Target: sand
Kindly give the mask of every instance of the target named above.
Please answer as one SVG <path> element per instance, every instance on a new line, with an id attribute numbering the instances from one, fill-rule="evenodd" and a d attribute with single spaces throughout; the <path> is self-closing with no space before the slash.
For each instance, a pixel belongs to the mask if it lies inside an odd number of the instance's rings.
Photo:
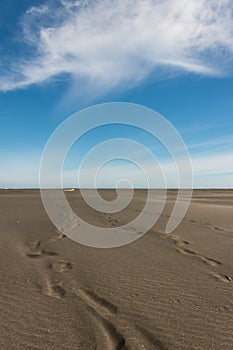
<path id="1" fill-rule="evenodd" d="M 176 197 L 176 191 L 170 191 L 165 209 L 160 219 L 148 233 L 134 243 L 114 249 L 98 249 L 82 246 L 65 237 L 53 226 L 44 210 L 37 190 L 0 190 L 0 311 L 0 349 L 15 349 L 98 350 L 191 349 L 233 349 L 233 191 L 221 190 L 202 190 L 194 191 L 192 202 L 183 221 L 171 235 L 164 234 L 164 229 Z M 145 195 L 144 191 L 137 191 L 132 204 L 123 212 L 113 215 L 94 212 L 84 204 L 77 190 L 66 194 L 73 206 L 77 203 L 81 215 L 88 221 L 100 226 L 112 227 L 119 225 L 136 216 L 142 205 Z M 114 191 L 102 191 L 106 199 L 114 196 Z"/>

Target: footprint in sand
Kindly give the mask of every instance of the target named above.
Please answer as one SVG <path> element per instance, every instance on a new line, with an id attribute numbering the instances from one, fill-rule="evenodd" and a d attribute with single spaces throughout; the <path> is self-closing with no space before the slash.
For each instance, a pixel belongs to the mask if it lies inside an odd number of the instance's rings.
<path id="1" fill-rule="evenodd" d="M 96 333 L 96 339 L 97 345 L 96 349 L 99 350 L 107 349 L 112 350 L 127 350 L 129 349 L 126 344 L 126 341 L 124 337 L 116 328 L 113 324 L 103 317 L 100 314 L 96 313 L 94 309 L 88 309 L 101 333 L 100 334 Z"/>
<path id="2" fill-rule="evenodd" d="M 214 230 L 219 230 L 217 231 L 225 230 L 221 228 L 222 227 L 214 226 Z"/>
<path id="3" fill-rule="evenodd" d="M 184 247 L 190 244 L 190 242 L 185 240 L 181 240 L 179 235 L 172 235 L 174 236 L 169 236 L 174 242 L 177 247 L 177 251 L 182 254 L 187 255 L 194 256 L 202 261 L 207 264 L 211 266 L 216 266 L 221 265 L 223 264 L 219 261 L 215 259 L 205 256 L 203 256 L 194 251 L 190 249 Z"/>
<path id="4" fill-rule="evenodd" d="M 97 332 L 96 337 L 97 345 L 97 349 L 106 349 L 119 350 L 121 349 L 128 350 L 124 336 L 118 331 L 111 321 L 110 321 L 105 317 L 113 315 L 117 313 L 117 307 L 103 298 L 99 296 L 95 293 L 81 288 L 77 288 L 75 292 L 78 297 L 83 300 L 84 303 L 88 306 L 88 310 L 95 321 L 101 333 L 100 336 Z"/>
<path id="5" fill-rule="evenodd" d="M 107 222 L 113 227 L 116 227 L 118 223 L 118 220 L 112 219 Z"/>
<path id="6" fill-rule="evenodd" d="M 68 271 L 72 269 L 72 264 L 68 262 L 64 261 L 60 261 L 58 262 L 49 263 L 48 265 L 48 269 L 49 268 L 57 272 L 61 272 L 60 273 Z"/>
<path id="7" fill-rule="evenodd" d="M 58 285 L 53 285 L 52 287 L 51 285 L 53 296 L 54 296 L 58 298 L 63 298 L 65 296 L 66 292 L 64 288 L 62 286 Z"/>
<path id="8" fill-rule="evenodd" d="M 116 305 L 113 304 L 108 301 L 102 297 L 98 296 L 97 294 L 92 291 L 87 290 L 80 288 L 79 287 L 76 291 L 77 295 L 87 304 L 91 307 L 93 308 L 97 311 L 101 312 L 105 314 L 116 314 L 118 310 Z"/>
<path id="9" fill-rule="evenodd" d="M 34 242 L 33 242 L 26 244 L 26 246 L 29 252 L 26 254 L 25 255 L 30 258 L 40 258 L 44 256 L 54 256 L 58 254 L 52 251 L 47 250 L 43 248 L 43 243 L 40 241 L 36 241 Z"/>
<path id="10" fill-rule="evenodd" d="M 190 244 L 190 242 L 186 240 L 183 240 L 179 237 L 181 236 L 176 235 L 170 236 L 171 235 L 166 236 L 169 238 L 173 238 L 172 239 L 176 245 L 176 246 L 181 247 L 182 247 L 186 246 Z"/>
<path id="11" fill-rule="evenodd" d="M 205 263 L 211 266 L 216 266 L 221 265 L 223 264 L 219 261 L 205 256 L 200 255 L 194 251 L 193 251 L 189 249 L 178 248 L 177 251 L 180 253 L 187 255 L 191 255 L 196 257 L 197 258 L 198 258 Z"/>
<path id="12" fill-rule="evenodd" d="M 217 279 L 223 282 L 228 283 L 233 281 L 233 280 L 230 276 L 226 275 L 223 275 L 215 273 L 211 273 L 212 276 Z"/>
<path id="13" fill-rule="evenodd" d="M 88 311 L 96 324 L 97 329 L 96 336 L 96 349 L 101 350 L 105 349 L 112 350 L 128 350 L 130 345 L 133 349 L 138 350 L 143 348 L 150 349 L 158 348 L 159 349 L 164 349 L 163 344 L 152 335 L 142 329 L 136 328 L 134 322 L 133 323 L 119 316 L 118 307 L 93 291 L 78 287 L 73 289 L 74 295 L 83 301 L 86 305 Z M 66 297 L 67 292 L 72 293 L 72 291 L 67 291 L 62 281 L 58 282 L 54 282 L 52 278 L 48 275 L 44 282 L 42 289 L 44 295 L 61 300 Z M 27 248 L 30 252 L 26 255 L 31 258 L 41 257 L 45 255 L 58 255 L 54 252 L 45 250 L 44 243 L 40 241 L 36 241 L 31 243 L 27 244 Z M 51 261 L 47 266 L 50 270 L 62 273 L 72 269 L 72 264 L 69 262 L 61 260 L 62 261 Z"/>
<path id="14" fill-rule="evenodd" d="M 142 231 L 136 231 L 138 230 L 134 227 L 127 227 L 123 230 L 126 232 L 128 232 L 135 235 L 143 235 L 144 232 Z"/>
<path id="15" fill-rule="evenodd" d="M 28 251 L 25 255 L 30 258 L 39 258 L 49 256 L 55 256 L 59 255 L 56 252 L 46 249 L 45 244 L 41 241 L 35 241 L 26 244 L 27 250 Z M 42 288 L 45 295 L 59 299 L 63 298 L 66 294 L 66 291 L 64 287 L 62 282 L 53 283 L 48 275 L 45 280 L 45 284 Z M 46 266 L 52 270 L 60 273 L 68 271 L 72 269 L 72 263 L 64 261 L 55 261 L 51 262 Z M 53 238 L 55 240 L 63 238 L 65 236 L 61 232 L 57 231 L 57 236 Z"/>
<path id="16" fill-rule="evenodd" d="M 221 265 L 223 264 L 219 261 L 208 257 L 200 256 L 198 257 L 205 263 L 211 266 L 216 266 Z"/>
<path id="17" fill-rule="evenodd" d="M 42 241 L 36 241 L 26 244 L 31 251 L 35 251 L 36 252 L 40 250 L 41 248 L 42 250 L 42 245 L 43 245 Z"/>
<path id="18" fill-rule="evenodd" d="M 58 284 L 54 284 L 50 281 L 47 281 L 46 285 L 46 289 L 44 290 L 44 294 L 51 297 L 58 299 L 62 299 L 66 294 L 66 292 L 65 288 L 64 288 L 62 283 Z"/>
<path id="19" fill-rule="evenodd" d="M 152 349 L 153 346 L 153 349 L 164 350 L 168 350 L 168 348 L 164 345 L 162 341 L 160 340 L 153 334 L 149 331 L 140 325 L 136 325 L 135 328 L 136 335 L 137 337 L 135 338 L 141 339 L 141 344 L 143 344 L 143 349 Z M 142 348 L 136 343 L 134 348 L 139 349 L 141 350 Z"/>
<path id="20" fill-rule="evenodd" d="M 123 316 L 120 315 L 117 306 L 92 291 L 81 288 L 75 289 L 75 294 L 87 305 L 88 309 L 101 332 L 101 334 L 96 333 L 97 349 L 125 350 L 132 349 L 136 350 L 147 349 L 166 349 L 162 342 L 149 332 Z"/>
<path id="21" fill-rule="evenodd" d="M 57 241 L 66 237 L 65 234 L 64 235 L 61 231 L 57 230 L 56 229 L 56 234 L 49 239 L 48 242 L 48 243 L 52 243 Z"/>
<path id="22" fill-rule="evenodd" d="M 107 223 L 111 225 L 112 227 L 116 227 L 119 222 L 119 220 L 113 218 L 113 216 L 105 213 L 104 215 L 107 219 Z"/>

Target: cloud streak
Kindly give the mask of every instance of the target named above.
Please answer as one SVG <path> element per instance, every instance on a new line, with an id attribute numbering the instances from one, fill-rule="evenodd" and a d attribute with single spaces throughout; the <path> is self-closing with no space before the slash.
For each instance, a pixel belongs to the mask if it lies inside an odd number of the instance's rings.
<path id="1" fill-rule="evenodd" d="M 23 31 L 23 44 L 27 54 L 21 53 L 16 60 L 0 70 L 1 75 L 0 90 L 5 91 L 12 90 L 47 81 L 62 74 L 71 76 L 77 84 L 82 81 L 82 89 L 94 88 L 106 92 L 123 85 L 129 86 L 137 84 L 152 74 L 155 79 L 163 75 L 185 72 L 214 76 L 228 74 L 232 67 L 233 39 L 233 8 L 231 0 L 110 0 L 83 1 L 59 0 L 56 6 L 50 2 L 41 6 L 29 8 L 22 19 L 21 24 Z"/>
<path id="2" fill-rule="evenodd" d="M 232 188 L 233 180 L 233 151 L 225 151 L 212 155 L 195 154 L 191 157 L 193 169 L 194 188 L 208 188 L 212 187 L 228 188 Z M 17 156 L 14 154 L 9 154 L 6 156 L 0 156 L 0 161 L 2 165 L 2 169 L 0 175 L 0 188 L 7 187 L 39 187 L 39 178 L 40 154 L 28 154 L 23 157 Z M 102 169 L 97 177 L 97 187 L 114 187 L 119 179 L 127 179 L 137 187 L 147 187 L 144 176 L 140 170 L 135 170 L 136 167 L 127 162 L 118 164 L 113 162 L 107 165 Z M 177 171 L 174 162 L 168 159 L 160 160 L 160 164 L 165 176 L 167 186 L 176 188 L 179 187 L 179 180 Z M 62 172 L 62 176 L 64 187 L 77 187 L 78 183 L 78 171 L 80 168 L 80 163 L 71 170 L 64 168 Z M 91 163 L 90 166 L 84 169 L 85 187 L 92 187 L 92 174 L 96 169 Z M 156 172 L 154 166 L 145 158 L 143 169 L 146 175 L 150 172 L 155 173 L 155 184 L 156 182 Z M 47 177 L 47 183 L 48 187 L 53 187 L 55 175 L 52 170 L 48 170 Z M 181 167 L 185 172 L 186 163 L 179 159 Z"/>

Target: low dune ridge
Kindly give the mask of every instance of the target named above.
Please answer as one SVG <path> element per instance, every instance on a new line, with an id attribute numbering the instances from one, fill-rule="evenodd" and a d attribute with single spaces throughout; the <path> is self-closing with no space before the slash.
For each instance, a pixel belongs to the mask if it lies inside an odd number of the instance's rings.
<path id="1" fill-rule="evenodd" d="M 83 246 L 70 240 L 52 224 L 43 207 L 38 190 L 0 190 L 0 269 L 1 273 L 0 286 L 1 330 L 0 349 L 29 350 L 33 349 L 84 350 L 137 350 L 170 349 L 174 350 L 191 349 L 233 349 L 233 214 L 233 190 L 195 190 L 189 209 L 181 223 L 172 234 L 165 234 L 165 228 L 175 202 L 177 191 L 173 190 L 168 191 L 167 202 L 159 220 L 149 232 L 133 243 L 117 248 L 99 249 Z M 116 214 L 100 213 L 85 205 L 79 190 L 65 192 L 71 206 L 85 220 L 100 227 L 117 227 L 135 218 L 142 209 L 146 199 L 146 191 L 136 190 L 131 204 L 124 210 Z M 102 196 L 110 201 L 117 195 L 114 190 L 101 190 Z"/>

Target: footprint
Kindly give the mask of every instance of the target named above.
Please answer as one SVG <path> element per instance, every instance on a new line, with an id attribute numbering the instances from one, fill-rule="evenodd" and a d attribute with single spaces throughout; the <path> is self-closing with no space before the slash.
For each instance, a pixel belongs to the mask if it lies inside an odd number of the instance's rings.
<path id="1" fill-rule="evenodd" d="M 109 222 L 111 226 L 116 227 L 118 223 L 118 220 L 112 219 L 107 222 Z"/>
<path id="2" fill-rule="evenodd" d="M 42 247 L 42 242 L 40 241 L 34 241 L 36 242 L 27 243 L 26 246 L 32 251 L 38 252 Z"/>
<path id="3" fill-rule="evenodd" d="M 25 244 L 27 248 L 28 251 L 29 249 L 29 251 L 26 255 L 27 257 L 34 258 L 41 257 L 42 253 L 42 251 L 43 245 L 41 241 L 36 241 L 29 243 Z"/>
<path id="4" fill-rule="evenodd" d="M 103 214 L 106 218 L 107 219 L 107 223 L 111 225 L 112 227 L 116 227 L 119 222 L 119 221 L 118 219 L 114 219 L 114 216 L 110 214 L 106 213 L 103 213 Z"/>
<path id="5" fill-rule="evenodd" d="M 34 258 L 32 259 L 36 258 L 40 258 L 42 256 L 41 253 L 37 252 L 39 253 L 35 253 L 27 254 L 25 255 L 29 258 Z"/>
<path id="6" fill-rule="evenodd" d="M 196 252 L 189 249 L 180 249 L 180 253 L 181 252 L 185 254 L 198 256 L 198 254 Z"/>
<path id="7" fill-rule="evenodd" d="M 191 249 L 178 248 L 177 251 L 183 254 L 190 255 L 194 256 L 198 258 L 205 263 L 211 266 L 214 266 L 221 265 L 223 264 L 219 261 L 212 258 L 207 257 L 200 255 L 194 251 L 190 250 Z"/>
<path id="8" fill-rule="evenodd" d="M 52 251 L 40 251 L 42 252 L 38 252 L 26 254 L 27 257 L 32 258 L 42 258 L 44 256 L 54 256 L 58 255 L 58 254 Z"/>
<path id="9" fill-rule="evenodd" d="M 124 336 L 118 331 L 114 325 L 103 317 L 97 312 L 94 309 L 90 308 L 89 311 L 94 319 L 98 327 L 101 331 L 101 337 L 96 339 L 97 341 L 97 349 L 100 350 L 104 349 L 115 350 L 128 350 Z M 104 335 L 104 340 L 103 338 Z"/>
<path id="10" fill-rule="evenodd" d="M 136 329 L 137 337 L 137 338 L 142 339 L 143 344 L 144 344 L 143 348 L 147 349 L 151 349 L 152 344 L 153 345 L 153 349 L 163 350 L 167 350 L 167 348 L 163 343 L 163 342 L 156 337 L 149 331 L 141 326 L 138 325 L 134 328 Z M 142 348 L 141 346 L 140 349 Z"/>
<path id="11" fill-rule="evenodd" d="M 208 257 L 200 256 L 199 256 L 203 262 L 207 263 L 208 265 L 213 266 L 221 265 L 223 264 L 219 261 Z"/>
<path id="12" fill-rule="evenodd" d="M 52 280 L 50 275 L 45 275 L 44 278 L 44 283 L 42 287 L 42 292 L 43 294 L 57 299 L 63 299 L 67 292 L 64 287 L 64 284 L 61 282 L 55 282 Z"/>
<path id="13" fill-rule="evenodd" d="M 48 240 L 48 243 L 52 243 L 57 241 L 58 240 L 62 239 L 66 237 L 66 235 L 61 232 L 62 231 L 56 230 L 56 235 L 55 235 Z"/>
<path id="14" fill-rule="evenodd" d="M 96 334 L 96 349 L 99 350 L 105 349 L 114 350 L 127 350 L 132 349 L 136 350 L 147 349 L 156 349 L 167 350 L 163 343 L 148 331 L 139 326 L 136 325 L 123 318 L 118 319 L 118 307 L 102 297 L 91 291 L 80 288 L 75 290 L 77 296 L 82 299 L 87 306 L 90 313 L 101 332 L 102 335 Z M 123 334 L 126 333 L 127 337 Z"/>
<path id="15" fill-rule="evenodd" d="M 190 243 L 190 242 L 185 240 L 181 240 L 181 243 L 185 245 L 189 245 Z"/>
<path id="16" fill-rule="evenodd" d="M 118 310 L 116 306 L 108 301 L 102 297 L 98 296 L 97 294 L 92 291 L 90 291 L 80 288 L 78 288 L 77 291 L 78 296 L 87 304 L 94 309 L 104 313 L 105 314 L 116 314 Z"/>
<path id="17" fill-rule="evenodd" d="M 72 269 L 72 264 L 68 262 L 62 261 L 57 262 L 51 263 L 47 266 L 50 268 L 56 271 L 57 272 L 64 272 L 68 271 Z"/>
<path id="18" fill-rule="evenodd" d="M 205 222 L 204 225 L 207 226 L 212 226 L 212 224 L 208 222 Z"/>
<path id="19" fill-rule="evenodd" d="M 232 282 L 232 278 L 231 277 L 227 275 L 223 275 L 215 273 L 211 273 L 212 276 L 217 279 L 223 282 L 227 283 Z"/>
<path id="20" fill-rule="evenodd" d="M 43 250 L 42 253 L 42 255 L 53 256 L 57 256 L 58 254 L 56 252 Z"/>
<path id="21" fill-rule="evenodd" d="M 126 227 L 126 229 L 124 229 L 125 231 L 131 233 L 135 235 L 141 235 L 145 232 L 141 231 L 137 231 L 136 228 L 132 227 Z"/>
<path id="22" fill-rule="evenodd" d="M 190 242 L 186 240 L 182 240 L 178 235 L 174 235 L 173 237 L 172 235 L 172 239 L 174 242 L 178 247 L 182 247 L 186 246 L 190 244 Z"/>
<path id="23" fill-rule="evenodd" d="M 53 285 L 52 288 L 53 293 L 55 297 L 62 298 L 65 296 L 66 292 L 64 288 L 62 286 L 58 285 Z"/>
<path id="24" fill-rule="evenodd" d="M 27 254 L 25 254 L 27 257 L 32 258 L 40 258 L 44 256 L 54 256 L 58 254 L 55 252 L 43 249 L 43 242 L 39 241 L 34 241 L 36 242 L 27 243 L 26 246 L 29 251 Z"/>
<path id="25" fill-rule="evenodd" d="M 47 286 L 45 293 L 47 296 L 53 297 L 59 299 L 61 299 L 65 297 L 66 291 L 63 286 L 58 284 L 54 284 L 54 285 L 49 282 L 47 282 Z"/>
<path id="26" fill-rule="evenodd" d="M 115 350 L 128 350 L 124 336 L 118 331 L 112 322 L 107 319 L 108 316 L 111 317 L 117 313 L 117 306 L 111 303 L 102 297 L 98 296 L 97 294 L 92 291 L 87 290 L 80 288 L 75 290 L 77 296 L 87 305 L 88 309 L 95 321 L 98 327 L 101 331 L 101 337 L 98 337 L 98 333 L 96 336 L 97 344 L 96 349 L 100 350 L 104 349 Z"/>

